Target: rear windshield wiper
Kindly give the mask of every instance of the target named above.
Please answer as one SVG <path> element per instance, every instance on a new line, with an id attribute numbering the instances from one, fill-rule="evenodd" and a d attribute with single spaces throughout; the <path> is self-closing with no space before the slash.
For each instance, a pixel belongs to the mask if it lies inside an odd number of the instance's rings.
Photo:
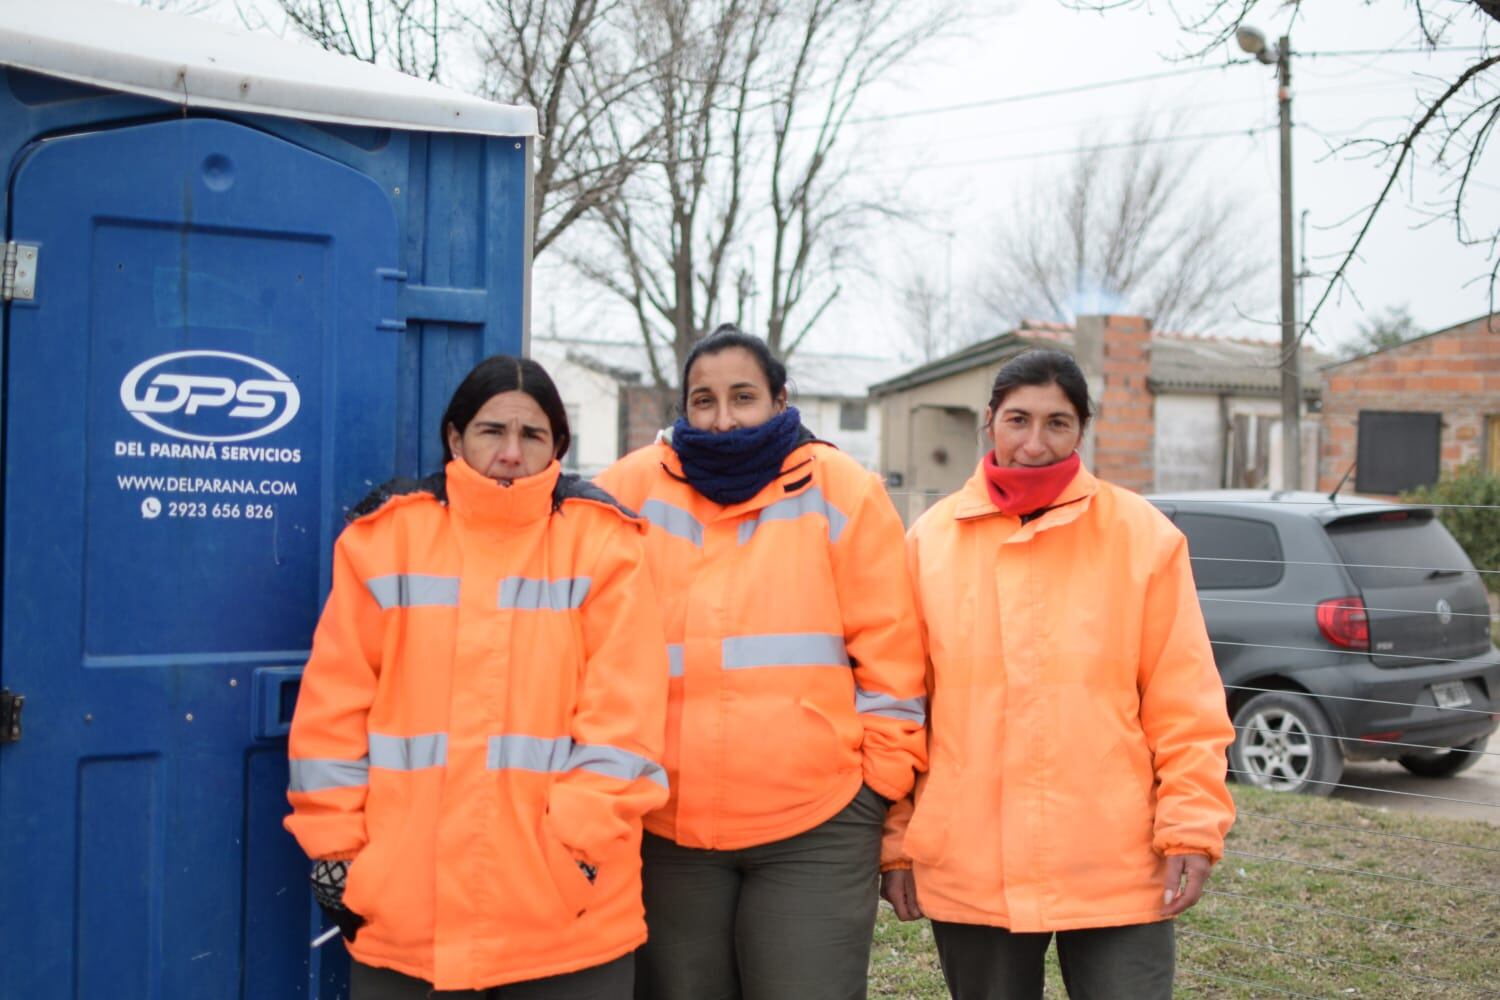
<path id="1" fill-rule="evenodd" d="M 1469 571 L 1457 569 L 1434 569 L 1427 573 L 1425 579 L 1429 580 L 1447 576 L 1451 576 L 1462 575 Z"/>

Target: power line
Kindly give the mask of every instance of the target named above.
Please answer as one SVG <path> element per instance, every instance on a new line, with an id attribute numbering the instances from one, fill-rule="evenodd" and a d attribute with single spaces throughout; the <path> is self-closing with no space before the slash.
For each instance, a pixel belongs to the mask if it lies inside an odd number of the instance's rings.
<path id="1" fill-rule="evenodd" d="M 1362 828 L 1338 824 L 1280 816 L 1249 810 L 1237 809 L 1237 817 L 1244 817 L 1299 826 L 1338 830 L 1363 835 L 1420 842 L 1424 844 L 1495 853 L 1500 853 L 1500 847 L 1492 847 L 1432 839 L 1370 828 Z"/>
<path id="2" fill-rule="evenodd" d="M 959 142 L 968 142 L 1060 131 L 1098 123 L 1100 117 L 1096 114 L 1083 118 L 1076 117 L 1065 121 L 1052 121 L 1018 128 L 988 129 L 981 131 L 967 130 L 960 134 L 941 133 L 910 142 L 882 143 L 880 148 L 886 152 L 898 150 L 923 149 Z M 1373 91 L 1406 87 L 1410 80 L 1404 77 L 1400 80 L 1374 84 L 1365 83 L 1313 88 L 1296 92 L 1299 99 L 1346 96 L 1364 99 Z M 1217 101 L 1209 100 L 1147 108 L 1147 116 L 1154 119 L 1168 115 L 1205 109 L 1221 109 L 1232 106 L 1251 105 L 1262 106 L 1265 98 L 1256 96 Z M 1309 127 L 1303 122 L 1297 127 Z"/>
<path id="3" fill-rule="evenodd" d="M 1415 792 L 1372 786 L 1358 785 L 1307 778 L 1303 778 L 1301 783 L 1358 791 L 1400 796 L 1415 799 L 1421 799 L 1492 808 L 1500 808 L 1500 803 Z M 1227 773 L 1243 776 L 1247 784 L 1256 785 L 1256 779 L 1268 777 L 1264 774 L 1233 768 L 1227 768 Z M 1500 891 L 1494 891 L 1493 894 L 1500 895 Z"/>
<path id="4" fill-rule="evenodd" d="M 1337 741 L 1341 743 L 1358 743 L 1381 747 L 1399 747 L 1418 751 L 1437 752 L 1447 752 L 1500 757 L 1500 751 L 1478 750 L 1471 750 L 1461 747 L 1439 746 L 1427 744 L 1418 744 L 1393 740 L 1382 740 L 1309 732 L 1305 734 L 1311 739 L 1320 739 Z M 1234 730 L 1245 732 L 1259 731 L 1254 727 L 1235 725 Z M 1435 706 L 1414 706 L 1417 707 L 1430 708 Z"/>
<path id="5" fill-rule="evenodd" d="M 1489 621 L 1492 617 L 1489 612 L 1466 612 L 1454 611 L 1444 612 L 1415 608 L 1396 608 L 1365 605 L 1366 612 L 1380 612 L 1421 617 L 1428 616 L 1440 618 L 1446 613 L 1451 617 L 1460 617 L 1475 618 Z M 1253 606 L 1301 608 L 1310 610 L 1320 607 L 1318 603 L 1224 598 L 1200 596 L 1200 603 L 1218 603 Z"/>
<path id="6" fill-rule="evenodd" d="M 971 110 L 1082 93 L 1224 69 L 1234 65 L 1251 62 L 1247 59 L 1219 65 L 1188 67 L 1148 74 L 1004 96 L 994 98 L 870 115 L 847 119 L 845 124 L 862 124 L 898 120 L 929 115 Z"/>
<path id="7" fill-rule="evenodd" d="M 1287 651 L 1342 655 L 1345 651 L 1324 647 L 1310 647 L 1263 643 L 1253 643 L 1211 639 L 1211 644 L 1234 647 L 1269 649 Z M 1375 650 L 1359 650 L 1372 659 L 1377 658 L 1411 661 L 1419 663 L 1450 663 L 1457 664 L 1469 662 L 1474 657 L 1446 657 L 1386 652 Z M 1466 712 L 1471 714 L 1492 715 L 1492 711 L 1486 710 L 1407 703 L 1383 702 L 1389 704 L 1421 708 L 1437 708 L 1444 711 Z M 1322 695 L 1319 697 L 1340 698 L 1347 700 L 1376 702 L 1372 699 L 1360 699 L 1331 695 Z"/>
<path id="8" fill-rule="evenodd" d="M 1445 706 L 1327 694 L 1315 694 L 1308 692 L 1287 692 L 1283 690 L 1241 685 L 1225 685 L 1226 689 L 1267 693 L 1291 693 L 1309 697 L 1359 703 L 1483 715 L 1493 715 L 1492 711 L 1451 706 Z M 1331 649 L 1209 640 L 1213 643 L 1232 646 L 1312 652 L 1337 652 Z M 1385 653 L 1372 653 L 1371 656 L 1391 657 L 1413 659 L 1424 659 L 1428 658 Z M 1432 658 L 1432 662 L 1466 662 L 1462 659 Z"/>
<path id="9" fill-rule="evenodd" d="M 1480 574 L 1500 574 L 1500 569 L 1483 569 L 1471 567 L 1436 567 L 1388 564 L 1364 564 L 1348 562 L 1324 562 L 1304 560 L 1268 559 L 1254 559 L 1250 558 L 1195 556 L 1189 555 L 1192 561 L 1207 561 L 1223 563 L 1244 563 L 1268 565 L 1295 565 L 1370 569 L 1428 571 L 1432 573 L 1449 574 L 1473 573 Z"/>
<path id="10" fill-rule="evenodd" d="M 853 117 L 846 120 L 849 125 L 885 122 L 932 115 L 965 111 L 1090 92 L 1220 70 L 1253 63 L 1253 59 L 1234 59 L 1225 63 L 1200 66 L 1187 66 L 1151 73 L 984 99 Z M 1342 57 L 1375 55 L 1435 54 L 1439 52 L 1477 52 L 1488 51 L 1484 46 L 1447 48 L 1440 50 L 1420 49 L 1296 51 L 1297 58 Z"/>
<path id="11" fill-rule="evenodd" d="M 1324 907 L 1286 902 L 1265 897 L 1216 889 L 1204 888 L 1203 895 L 1246 901 L 1257 905 L 1336 917 L 1351 921 L 1399 928 L 1448 938 L 1488 947 L 1493 945 L 1493 939 L 1489 939 L 1456 933 L 1437 928 L 1429 928 L 1394 920 L 1361 915 Z"/>
<path id="12" fill-rule="evenodd" d="M 961 161 L 924 164 L 908 164 L 901 167 L 860 171 L 864 174 L 897 173 L 912 173 L 926 170 L 958 168 L 1006 162 L 1012 162 L 1089 153 L 1192 141 L 1209 141 L 1225 138 L 1249 137 L 1274 130 L 1275 126 L 1260 126 L 1244 129 L 1155 137 L 1012 154 Z"/>
<path id="13" fill-rule="evenodd" d="M 1482 46 L 1456 46 L 1437 48 L 1403 48 L 1364 50 L 1314 50 L 1308 51 L 1294 50 L 1293 55 L 1298 58 L 1341 57 L 1354 57 L 1374 55 L 1405 55 L 1416 54 L 1437 55 L 1462 52 L 1488 52 L 1490 47 Z"/>

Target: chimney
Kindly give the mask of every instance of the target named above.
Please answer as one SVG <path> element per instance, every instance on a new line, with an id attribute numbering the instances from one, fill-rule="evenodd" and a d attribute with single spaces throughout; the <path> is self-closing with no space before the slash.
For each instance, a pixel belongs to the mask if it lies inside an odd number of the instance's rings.
<path id="1" fill-rule="evenodd" d="M 1092 471 L 1101 479 L 1142 493 L 1154 488 L 1154 401 L 1147 384 L 1150 368 L 1150 321 L 1140 316 L 1079 316 L 1077 323 L 1078 361 L 1088 377 L 1096 408 L 1091 434 L 1093 438 Z"/>

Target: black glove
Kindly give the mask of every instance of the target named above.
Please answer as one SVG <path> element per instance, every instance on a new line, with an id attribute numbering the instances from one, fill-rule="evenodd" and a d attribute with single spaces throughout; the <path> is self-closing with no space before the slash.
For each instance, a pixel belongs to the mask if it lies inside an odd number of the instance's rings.
<path id="1" fill-rule="evenodd" d="M 310 878 L 315 898 L 326 917 L 338 927 L 346 941 L 353 941 L 359 928 L 365 923 L 365 919 L 344 906 L 343 897 L 349 862 L 345 861 L 315 860 Z"/>

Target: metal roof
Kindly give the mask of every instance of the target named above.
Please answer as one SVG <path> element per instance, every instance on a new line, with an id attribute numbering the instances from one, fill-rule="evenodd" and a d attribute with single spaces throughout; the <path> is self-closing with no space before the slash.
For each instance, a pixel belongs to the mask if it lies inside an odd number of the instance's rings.
<path id="1" fill-rule="evenodd" d="M 1149 387 L 1154 391 L 1204 392 L 1275 396 L 1280 392 L 1279 342 L 1155 333 L 1151 334 Z M 1033 347 L 1073 348 L 1074 330 L 1060 324 L 1029 324 L 972 345 L 872 386 L 872 394 L 881 395 L 908 389 L 980 367 L 997 367 L 1013 356 Z M 1328 357 L 1305 347 L 1301 352 L 1302 395 L 1307 398 L 1319 398 L 1318 368 L 1328 362 Z"/>
<path id="2" fill-rule="evenodd" d="M 1274 395 L 1280 392 L 1282 350 L 1279 342 L 1171 334 L 1157 334 L 1152 337 L 1149 383 L 1153 390 L 1206 391 Z M 1302 395 L 1315 398 L 1319 395 L 1318 369 L 1332 359 L 1305 346 L 1299 353 Z"/>
<path id="3" fill-rule="evenodd" d="M 185 16 L 104 0 L 3 0 L 0 4 L 0 64 L 109 89 L 151 97 L 186 107 L 255 113 L 333 123 L 403 129 L 523 137 L 537 135 L 537 115 L 533 108 L 502 105 L 355 59 L 268 35 L 230 28 L 200 17 Z"/>

